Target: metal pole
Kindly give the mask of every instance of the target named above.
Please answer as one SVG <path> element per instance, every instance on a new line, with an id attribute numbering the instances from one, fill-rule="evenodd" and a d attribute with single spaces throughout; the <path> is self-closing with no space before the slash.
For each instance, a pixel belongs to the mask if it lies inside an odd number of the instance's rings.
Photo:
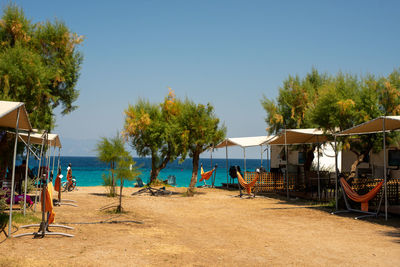
<path id="1" fill-rule="evenodd" d="M 246 173 L 246 154 L 245 147 L 243 148 L 244 154 L 244 176 Z"/>
<path id="2" fill-rule="evenodd" d="M 288 173 L 288 155 L 289 157 L 288 152 L 287 141 L 286 126 L 285 127 L 285 148 L 286 164 L 285 177 L 286 183 L 287 195 L 287 199 L 289 199 L 289 190 Z"/>
<path id="3" fill-rule="evenodd" d="M 386 221 L 388 217 L 387 214 L 387 181 L 386 158 L 386 145 L 385 122 L 385 115 L 383 118 L 383 143 L 384 161 L 384 185 L 385 203 L 385 219 Z"/>
<path id="4" fill-rule="evenodd" d="M 210 169 L 214 168 L 213 167 L 213 160 L 212 155 L 213 151 L 213 147 L 210 148 L 210 153 L 211 167 Z"/>
<path id="5" fill-rule="evenodd" d="M 261 150 L 261 166 L 260 166 L 262 169 L 263 161 L 263 146 L 262 145 L 260 146 Z"/>
<path id="6" fill-rule="evenodd" d="M 229 188 L 229 176 L 228 161 L 228 149 L 227 140 L 225 140 L 226 150 L 226 170 L 227 184 L 227 188 Z"/>
<path id="7" fill-rule="evenodd" d="M 39 164 L 38 167 L 39 165 L 37 176 L 37 185 L 40 181 L 41 172 L 41 168 L 43 153 L 44 143 L 44 139 L 42 139 L 41 151 L 40 152 Z M 38 199 L 37 194 L 38 188 L 36 188 L 35 197 L 34 212 L 36 212 L 36 208 L 37 200 Z M 40 198 L 40 195 L 39 196 Z"/>
<path id="8" fill-rule="evenodd" d="M 25 177 L 24 200 L 24 204 L 23 211 L 24 217 L 26 214 L 26 200 L 27 188 L 27 184 L 28 178 L 27 180 L 28 175 L 29 163 L 29 156 L 30 148 L 29 150 L 30 142 L 30 136 L 31 132 L 28 132 L 28 142 L 27 149 L 26 162 Z"/>
<path id="9" fill-rule="evenodd" d="M 319 201 L 321 199 L 320 186 L 320 149 L 319 151 L 320 146 L 318 138 L 318 135 L 317 137 L 317 170 L 318 186 L 318 197 Z"/>
<path id="10" fill-rule="evenodd" d="M 56 148 L 54 145 L 53 150 L 53 162 L 52 167 L 53 179 L 54 177 L 54 172 L 55 158 L 55 152 Z"/>
<path id="11" fill-rule="evenodd" d="M 335 147 L 334 145 L 335 153 L 335 198 L 336 210 L 338 210 L 338 170 L 337 153 L 337 144 L 336 135 L 334 135 L 334 141 Z"/>
<path id="12" fill-rule="evenodd" d="M 14 199 L 14 193 L 15 173 L 16 155 L 17 151 L 18 133 L 19 124 L 20 110 L 22 108 L 18 108 L 17 117 L 16 127 L 15 142 L 14 146 L 13 165 L 12 173 L 11 190 L 10 204 L 9 215 L 9 222 L 8 233 L 8 237 L 11 237 L 11 233 L 12 217 L 12 210 Z"/>
<path id="13" fill-rule="evenodd" d="M 269 159 L 267 163 L 268 165 L 268 169 L 270 173 L 271 169 L 271 145 L 268 145 L 267 152 L 267 159 Z"/>
<path id="14" fill-rule="evenodd" d="M 50 170 L 51 153 L 51 146 L 49 145 L 47 158 L 47 167 L 46 184 L 46 188 L 49 182 Z M 49 144 L 48 140 L 48 132 L 46 132 L 46 144 Z"/>
<path id="15" fill-rule="evenodd" d="M 60 166 L 60 152 L 61 148 L 59 146 L 58 157 L 57 171 L 58 174 L 58 170 Z"/>

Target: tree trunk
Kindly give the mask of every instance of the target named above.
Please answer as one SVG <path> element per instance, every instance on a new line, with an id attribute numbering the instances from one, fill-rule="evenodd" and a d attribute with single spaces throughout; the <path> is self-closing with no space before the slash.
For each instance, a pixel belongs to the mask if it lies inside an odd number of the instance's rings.
<path id="1" fill-rule="evenodd" d="M 115 186 L 114 171 L 114 164 L 112 161 L 110 164 L 111 171 L 112 181 L 112 196 L 114 197 L 116 194 L 115 190 Z"/>
<path id="2" fill-rule="evenodd" d="M 198 169 L 199 165 L 199 158 L 200 152 L 196 151 L 193 155 L 193 161 L 192 159 L 193 164 L 192 175 L 190 183 L 188 190 L 188 194 L 191 196 L 193 196 L 194 192 L 194 189 L 197 182 Z"/>
<path id="3" fill-rule="evenodd" d="M 161 170 L 165 168 L 167 164 L 170 160 L 170 155 L 168 155 L 163 159 L 162 163 L 158 166 L 157 165 L 156 155 L 152 154 L 152 168 L 150 178 L 150 183 L 151 183 L 156 180 Z"/>
<path id="4" fill-rule="evenodd" d="M 349 176 L 347 180 L 349 180 L 351 181 L 356 175 L 357 166 L 361 163 L 363 162 L 363 160 L 365 157 L 369 152 L 370 151 L 360 154 L 358 154 L 353 151 L 357 156 L 357 158 L 353 163 L 351 166 L 351 171 Z"/>
<path id="5" fill-rule="evenodd" d="M 119 202 L 119 206 L 117 208 L 117 212 L 122 212 L 122 193 L 124 180 L 122 178 L 120 181 L 121 185 L 120 183 L 120 191 Z"/>
<path id="6" fill-rule="evenodd" d="M 304 165 L 304 172 L 310 171 L 312 164 L 312 163 L 314 159 L 314 151 L 316 146 L 312 145 L 311 148 L 306 147 L 304 148 L 306 156 L 305 162 Z"/>

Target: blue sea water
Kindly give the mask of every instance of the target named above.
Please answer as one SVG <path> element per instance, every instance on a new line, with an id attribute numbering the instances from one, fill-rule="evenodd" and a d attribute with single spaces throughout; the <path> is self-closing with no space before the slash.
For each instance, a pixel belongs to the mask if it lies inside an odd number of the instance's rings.
<path id="1" fill-rule="evenodd" d="M 102 185 L 102 173 L 108 174 L 110 168 L 105 163 L 101 162 L 95 157 L 60 157 L 60 165 L 62 169 L 62 173 L 65 180 L 68 163 L 71 163 L 73 174 L 76 177 L 78 186 L 97 186 Z M 170 175 L 175 175 L 176 181 L 178 187 L 187 187 L 190 182 L 192 171 L 192 159 L 186 159 L 184 162 L 180 163 L 176 161 L 169 163 L 165 169 L 161 170 L 158 178 L 164 180 Z M 226 166 L 226 159 L 213 159 L 211 164 L 211 159 L 200 159 L 200 163 L 203 163 L 204 172 L 205 171 L 211 170 L 213 165 L 218 164 L 215 181 L 215 185 L 219 186 L 227 181 Z M 134 158 L 138 166 L 140 166 L 141 175 L 140 176 L 145 183 L 149 180 L 151 168 L 151 158 Z M 253 171 L 260 166 L 260 159 L 246 159 L 246 171 Z M 235 165 L 240 166 L 241 170 L 244 171 L 244 163 L 243 159 L 228 159 L 228 166 Z M 123 185 L 129 187 L 134 186 L 135 181 L 128 181 Z M 38 163 L 32 160 L 29 165 L 32 168 L 36 167 Z M 263 167 L 267 166 L 267 160 L 263 160 Z M 208 179 L 207 184 L 211 185 L 211 179 Z M 200 177 L 200 169 L 199 167 L 198 181 Z M 199 183 L 196 185 L 203 185 L 203 182 Z M 57 159 L 56 157 L 55 168 L 57 165 Z M 49 168 L 52 169 L 52 163 Z"/>

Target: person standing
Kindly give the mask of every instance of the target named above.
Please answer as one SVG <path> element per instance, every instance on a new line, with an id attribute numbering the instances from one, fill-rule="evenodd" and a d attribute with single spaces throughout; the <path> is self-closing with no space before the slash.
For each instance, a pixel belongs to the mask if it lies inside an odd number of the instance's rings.
<path id="1" fill-rule="evenodd" d="M 67 190 L 71 185 L 72 187 L 72 171 L 71 164 L 70 162 L 67 168 Z"/>

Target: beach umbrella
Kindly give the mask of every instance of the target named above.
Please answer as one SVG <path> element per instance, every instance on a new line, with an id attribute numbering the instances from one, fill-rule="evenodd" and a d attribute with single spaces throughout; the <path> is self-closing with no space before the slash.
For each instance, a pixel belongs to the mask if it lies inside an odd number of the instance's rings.
<path id="1" fill-rule="evenodd" d="M 384 186 L 385 208 L 385 220 L 387 220 L 387 210 L 388 206 L 387 199 L 387 177 L 386 146 L 386 133 L 391 131 L 400 129 L 400 116 L 382 116 L 363 123 L 350 128 L 336 134 L 337 136 L 356 135 L 366 134 L 383 133 L 383 140 L 384 162 Z M 337 193 L 336 196 L 336 203 L 337 201 Z"/>
<path id="2" fill-rule="evenodd" d="M 5 127 L 15 129 L 15 133 L 16 133 L 14 146 L 13 161 L 12 175 L 11 188 L 10 207 L 9 214 L 9 219 L 8 236 L 12 235 L 11 234 L 12 214 L 12 210 L 14 199 L 14 194 L 15 172 L 16 158 L 17 146 L 18 134 L 19 130 L 31 131 L 32 129 L 26 109 L 24 103 L 20 102 L 0 101 L 0 127 Z"/>

